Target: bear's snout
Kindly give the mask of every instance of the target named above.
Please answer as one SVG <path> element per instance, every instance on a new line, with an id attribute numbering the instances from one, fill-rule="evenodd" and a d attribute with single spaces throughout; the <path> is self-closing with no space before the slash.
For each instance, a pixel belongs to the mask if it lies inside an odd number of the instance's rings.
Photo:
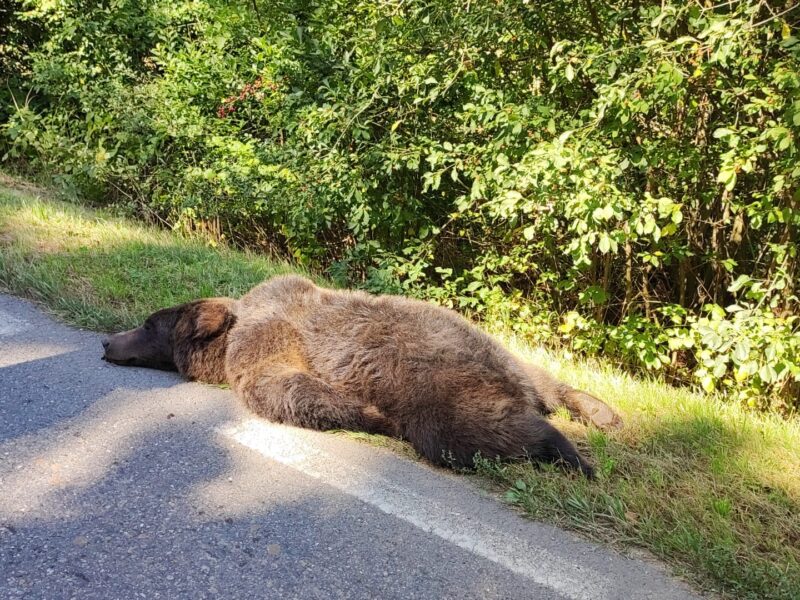
<path id="1" fill-rule="evenodd" d="M 105 338 L 101 342 L 103 349 L 103 354 L 101 357 L 101 359 L 107 362 L 113 362 L 110 356 L 110 348 L 112 341 L 110 336 Z"/>
<path id="2" fill-rule="evenodd" d="M 102 358 L 103 360 L 117 364 L 131 364 L 135 359 L 137 355 L 136 349 L 131 342 L 136 341 L 131 338 L 131 332 L 122 332 L 105 337 L 101 342 L 104 352 Z"/>
<path id="3" fill-rule="evenodd" d="M 101 342 L 103 348 L 103 352 L 102 359 L 109 362 L 115 362 L 114 352 L 114 348 L 112 348 L 112 336 L 109 336 L 102 339 Z"/>
<path id="4" fill-rule="evenodd" d="M 102 359 L 110 363 L 123 366 L 137 366 L 168 370 L 175 370 L 170 340 L 155 326 L 142 326 L 137 328 L 110 335 L 101 340 L 104 351 Z"/>

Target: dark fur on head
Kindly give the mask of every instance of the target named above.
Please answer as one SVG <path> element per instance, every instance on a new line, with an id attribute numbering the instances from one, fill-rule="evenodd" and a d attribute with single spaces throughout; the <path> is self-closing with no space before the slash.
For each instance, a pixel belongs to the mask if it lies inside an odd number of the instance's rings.
<path id="1" fill-rule="evenodd" d="M 141 327 L 109 336 L 103 343 L 105 351 L 104 360 L 121 365 L 146 367 L 167 370 L 175 370 L 187 378 L 212 383 L 225 383 L 224 363 L 228 332 L 235 322 L 236 318 L 232 309 L 234 300 L 226 298 L 216 298 L 195 301 L 158 311 L 149 316 Z"/>

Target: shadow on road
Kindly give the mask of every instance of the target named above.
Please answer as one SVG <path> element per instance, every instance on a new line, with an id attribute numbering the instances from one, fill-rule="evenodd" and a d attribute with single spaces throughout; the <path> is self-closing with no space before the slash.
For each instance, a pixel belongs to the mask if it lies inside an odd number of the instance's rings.
<path id="1" fill-rule="evenodd" d="M 29 435 L 78 415 L 114 389 L 123 388 L 134 391 L 161 390 L 180 384 L 182 380 L 175 374 L 146 372 L 142 369 L 116 369 L 100 360 L 98 351 L 91 349 L 74 349 L 69 345 L 44 345 L 27 341 L 23 343 L 2 343 L 2 350 L 5 356 L 15 355 L 24 357 L 17 362 L 0 367 L 0 444 L 21 436 Z M 34 349 L 38 357 L 26 359 Z"/>

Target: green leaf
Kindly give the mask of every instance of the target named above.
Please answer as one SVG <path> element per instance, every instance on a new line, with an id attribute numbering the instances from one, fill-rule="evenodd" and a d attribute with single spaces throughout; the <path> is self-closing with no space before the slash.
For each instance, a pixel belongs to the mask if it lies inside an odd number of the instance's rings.
<path id="1" fill-rule="evenodd" d="M 471 293 L 476 291 L 484 285 L 482 281 L 472 281 L 465 289 L 466 291 Z"/>
<path id="2" fill-rule="evenodd" d="M 758 373 L 759 377 L 763 382 L 768 384 L 774 382 L 777 378 L 777 373 L 774 368 L 770 365 L 765 364 L 759 369 Z"/>
<path id="3" fill-rule="evenodd" d="M 740 290 L 744 286 L 752 282 L 751 276 L 742 274 L 728 287 L 728 291 L 734 293 Z"/>
<path id="4" fill-rule="evenodd" d="M 483 181 L 481 177 L 477 175 L 473 181 L 471 189 L 471 199 L 475 200 L 479 199 L 483 197 L 484 190 Z"/>
<path id="5" fill-rule="evenodd" d="M 608 253 L 611 247 L 611 242 L 610 238 L 607 233 L 602 233 L 600 238 L 599 245 L 599 250 L 604 254 Z"/>
<path id="6" fill-rule="evenodd" d="M 765 359 L 771 363 L 774 362 L 777 355 L 777 350 L 774 344 L 769 344 L 765 350 Z"/>
<path id="7" fill-rule="evenodd" d="M 718 362 L 714 367 L 713 374 L 717 379 L 721 379 L 725 374 L 727 370 L 727 365 L 723 362 Z"/>
<path id="8" fill-rule="evenodd" d="M 717 178 L 717 182 L 724 184 L 726 189 L 730 191 L 734 188 L 736 184 L 737 176 L 735 170 L 731 169 L 722 169 L 719 173 Z"/>

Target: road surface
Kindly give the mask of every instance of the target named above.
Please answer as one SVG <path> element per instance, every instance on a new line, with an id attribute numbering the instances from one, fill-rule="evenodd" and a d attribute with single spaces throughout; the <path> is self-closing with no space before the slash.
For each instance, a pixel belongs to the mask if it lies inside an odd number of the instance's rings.
<path id="1" fill-rule="evenodd" d="M 26 302 L 0 294 L 0 598 L 218 598 L 333 599 L 337 598 L 424 599 L 465 598 L 608 599 L 692 599 L 687 588 L 650 563 L 625 558 L 547 525 L 530 522 L 478 490 L 463 478 L 339 436 L 274 425 L 249 416 L 226 389 L 185 382 L 174 374 L 143 369 L 117 367 L 101 361 L 100 336 L 60 325 Z"/>

